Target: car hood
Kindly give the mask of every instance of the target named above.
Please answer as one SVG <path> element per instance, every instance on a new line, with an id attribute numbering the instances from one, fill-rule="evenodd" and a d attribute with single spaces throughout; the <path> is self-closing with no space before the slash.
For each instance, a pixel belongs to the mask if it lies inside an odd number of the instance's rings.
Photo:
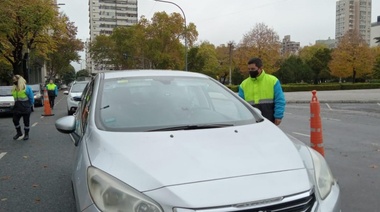
<path id="1" fill-rule="evenodd" d="M 10 103 L 14 103 L 14 97 L 12 96 L 0 96 L 0 105 L 9 105 Z"/>
<path id="2" fill-rule="evenodd" d="M 142 192 L 170 186 L 176 186 L 202 182 L 250 177 L 257 175 L 269 175 L 276 172 L 293 173 L 305 169 L 303 162 L 295 146 L 279 128 L 268 121 L 250 125 L 212 129 L 178 131 L 133 133 L 129 132 L 108 132 L 96 130 L 92 126 L 86 142 L 90 160 L 92 165 L 123 181 Z"/>

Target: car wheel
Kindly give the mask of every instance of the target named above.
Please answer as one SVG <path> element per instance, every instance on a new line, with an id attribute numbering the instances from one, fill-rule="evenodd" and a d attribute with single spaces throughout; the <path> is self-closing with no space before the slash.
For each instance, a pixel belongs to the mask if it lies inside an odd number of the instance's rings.
<path id="1" fill-rule="evenodd" d="M 73 113 L 72 112 L 68 110 L 68 115 L 72 115 Z"/>

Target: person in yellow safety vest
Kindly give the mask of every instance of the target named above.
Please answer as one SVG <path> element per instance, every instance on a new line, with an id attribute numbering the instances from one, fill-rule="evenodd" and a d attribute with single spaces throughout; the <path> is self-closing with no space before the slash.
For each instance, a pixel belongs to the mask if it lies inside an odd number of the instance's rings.
<path id="1" fill-rule="evenodd" d="M 12 94 L 14 98 L 15 102 L 13 109 L 13 122 L 16 129 L 17 133 L 13 138 L 15 140 L 23 135 L 21 130 L 20 121 L 21 117 L 23 118 L 25 134 L 23 140 L 29 140 L 30 120 L 30 115 L 32 111 L 32 107 L 34 104 L 34 94 L 30 86 L 26 85 L 26 81 L 23 77 L 19 75 L 15 75 L 13 78 L 13 83 Z"/>
<path id="2" fill-rule="evenodd" d="M 239 96 L 245 100 L 253 106 L 259 109 L 264 117 L 271 121 L 276 125 L 279 125 L 284 115 L 286 101 L 280 82 L 275 76 L 268 74 L 262 69 L 263 65 L 261 58 L 251 58 L 248 62 L 249 77 L 242 82 L 239 87 Z"/>
<path id="3" fill-rule="evenodd" d="M 48 92 L 48 95 L 50 107 L 52 110 L 54 107 L 54 101 L 56 96 L 57 98 L 58 93 L 58 89 L 56 85 L 53 82 L 53 80 L 51 80 L 50 79 L 49 84 L 46 85 L 46 88 Z"/>

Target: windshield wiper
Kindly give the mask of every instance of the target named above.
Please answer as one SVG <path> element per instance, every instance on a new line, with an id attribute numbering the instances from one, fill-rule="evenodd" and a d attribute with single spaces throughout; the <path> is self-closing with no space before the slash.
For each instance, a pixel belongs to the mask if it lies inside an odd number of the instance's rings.
<path id="1" fill-rule="evenodd" d="M 185 125 L 170 127 L 155 129 L 151 130 L 147 130 L 150 132 L 155 131 L 170 131 L 187 130 L 205 129 L 216 128 L 221 128 L 225 127 L 234 126 L 233 124 L 206 124 L 202 125 Z"/>
<path id="2" fill-rule="evenodd" d="M 106 106 L 100 108 L 100 110 L 106 109 L 110 107 L 110 105 L 106 105 Z"/>

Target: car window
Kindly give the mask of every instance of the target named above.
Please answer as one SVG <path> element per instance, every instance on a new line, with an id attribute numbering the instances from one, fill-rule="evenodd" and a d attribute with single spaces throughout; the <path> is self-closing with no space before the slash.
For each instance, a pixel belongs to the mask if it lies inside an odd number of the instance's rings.
<path id="1" fill-rule="evenodd" d="M 76 83 L 72 85 L 71 92 L 74 93 L 79 93 L 83 92 L 84 88 L 86 87 L 87 83 Z"/>
<path id="2" fill-rule="evenodd" d="M 135 77 L 136 78 L 114 79 L 105 80 L 102 90 L 99 96 L 97 115 L 99 119 L 101 127 L 106 130 L 125 131 L 144 131 L 157 129 L 170 126 L 189 125 L 226 124 L 235 125 L 251 123 L 255 120 L 251 110 L 223 86 L 209 79 L 200 78 L 162 77 L 141 78 Z"/>
<path id="3" fill-rule="evenodd" d="M 12 86 L 1 86 L 0 89 L 0 96 L 12 96 Z"/>
<path id="4" fill-rule="evenodd" d="M 89 113 L 90 115 L 91 105 L 92 96 L 93 88 L 93 82 L 89 83 L 91 84 L 83 84 L 86 86 L 82 89 L 84 90 L 81 100 L 81 107 L 82 111 L 80 115 L 81 115 L 82 128 L 83 130 L 84 131 L 87 124 Z"/>

